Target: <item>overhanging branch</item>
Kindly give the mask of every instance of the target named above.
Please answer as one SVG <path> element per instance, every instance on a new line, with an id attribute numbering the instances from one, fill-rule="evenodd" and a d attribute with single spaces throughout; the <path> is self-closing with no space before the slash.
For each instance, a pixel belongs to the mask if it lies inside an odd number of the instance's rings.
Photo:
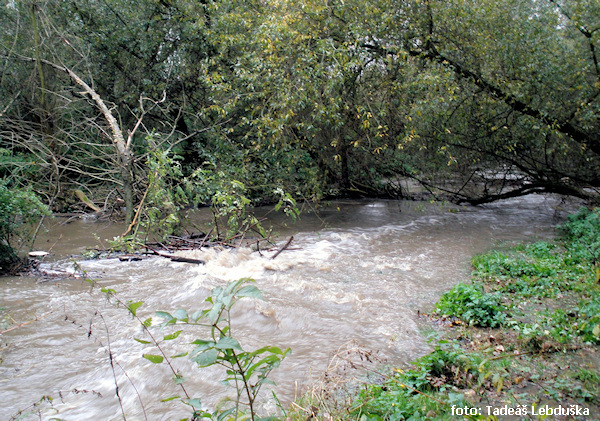
<path id="1" fill-rule="evenodd" d="M 545 183 L 539 182 L 525 185 L 520 187 L 503 193 L 487 195 L 482 196 L 478 198 L 465 198 L 457 200 L 457 204 L 466 203 L 473 205 L 480 205 L 500 200 L 524 196 L 537 193 L 552 193 L 581 198 L 587 200 L 598 200 L 598 198 L 584 191 L 564 184 L 556 183 Z"/>
<path id="2" fill-rule="evenodd" d="M 502 101 L 514 110 L 534 118 L 544 123 L 552 129 L 568 136 L 578 143 L 588 148 L 596 154 L 600 156 L 600 139 L 593 138 L 587 133 L 577 127 L 569 121 L 562 121 L 547 115 L 540 110 L 535 108 L 489 82 L 481 75 L 464 67 L 462 64 L 442 54 L 432 45 L 428 50 L 424 51 L 408 49 L 408 53 L 412 56 L 424 58 L 437 63 L 454 71 L 454 73 L 463 78 L 471 81 L 497 99 Z"/>

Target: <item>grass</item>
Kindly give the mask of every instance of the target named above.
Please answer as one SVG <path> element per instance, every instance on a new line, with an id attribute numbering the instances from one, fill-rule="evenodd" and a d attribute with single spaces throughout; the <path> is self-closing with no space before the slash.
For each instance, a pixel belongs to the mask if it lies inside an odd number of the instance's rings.
<path id="1" fill-rule="evenodd" d="M 416 360 L 409 368 L 368 369 L 381 373 L 374 377 L 359 380 L 336 391 L 337 396 L 343 395 L 344 399 L 332 400 L 325 391 L 327 384 L 322 387 L 321 394 L 306 395 L 307 403 L 316 419 L 375 421 L 435 419 L 499 419 L 501 408 L 524 411 L 515 415 L 516 419 L 544 419 L 547 415 L 535 413 L 532 407 L 569 408 L 583 410 L 582 415 L 567 413 L 567 419 L 600 419 L 600 289 L 598 268 L 600 232 L 599 210 L 583 210 L 573 216 L 559 229 L 562 235 L 557 241 L 520 245 L 507 250 L 490 252 L 473 258 L 472 282 L 459 284 L 442 296 L 429 320 L 444 327 L 437 338 L 432 341 L 433 352 Z M 288 413 L 289 420 L 308 419 L 305 411 Z M 459 415 L 456 408 L 469 409 Z"/>

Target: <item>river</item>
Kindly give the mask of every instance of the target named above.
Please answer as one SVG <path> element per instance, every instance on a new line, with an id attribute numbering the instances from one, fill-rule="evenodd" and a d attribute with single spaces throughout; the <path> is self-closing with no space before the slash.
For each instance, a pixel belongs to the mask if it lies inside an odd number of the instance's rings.
<path id="1" fill-rule="evenodd" d="M 51 249 L 53 256 L 43 267 L 74 271 L 75 262 L 99 285 L 93 289 L 81 277 L 41 283 L 31 277 L 9 277 L 0 279 L 0 306 L 5 325 L 41 319 L 1 335 L 0 393 L 2 397 L 0 419 L 8 419 L 28 407 L 33 419 L 98 420 L 122 420 L 120 404 L 115 394 L 115 375 L 127 420 L 153 420 L 173 420 L 189 416 L 188 408 L 177 399 L 166 403 L 160 400 L 180 394 L 165 363 L 158 366 L 140 357 L 144 353 L 157 354 L 156 348 L 133 341 L 144 336 L 140 326 L 122 309 L 107 301 L 99 286 L 115 289 L 122 301 L 145 302 L 138 312 L 142 319 L 153 316 L 155 310 L 198 309 L 212 288 L 243 277 L 252 277 L 263 292 L 265 300 L 243 299 L 232 316 L 235 335 L 245 348 L 253 348 L 268 344 L 293 350 L 273 376 L 278 397 L 286 404 L 322 375 L 334 353 L 349 341 L 390 364 L 400 365 L 426 353 L 429 349 L 416 311 L 428 312 L 442 293 L 461 280 L 468 280 L 470 257 L 505 242 L 549 238 L 565 213 L 556 197 L 532 196 L 477 208 L 404 201 L 339 201 L 321 209 L 319 216 L 305 213 L 297 224 L 285 226 L 282 219 L 271 219 L 283 245 L 293 233 L 293 245 L 273 260 L 246 249 L 220 251 L 208 250 L 188 253 L 207 260 L 206 266 L 178 263 L 159 257 L 125 263 L 115 259 L 87 260 L 78 255 L 99 241 L 122 233 L 122 227 L 80 220 L 66 224 L 58 218 L 36 244 L 39 249 Z M 198 369 L 185 357 L 173 361 L 186 379 L 186 387 L 208 407 L 229 391 L 218 382 L 224 374 L 215 368 Z M 192 328 L 165 346 L 169 352 L 191 351 L 190 341 L 207 336 L 199 328 Z M 34 408 L 29 406 L 46 396 L 53 397 L 52 405 L 45 402 Z M 113 375 L 108 354 L 108 346 L 118 364 Z"/>

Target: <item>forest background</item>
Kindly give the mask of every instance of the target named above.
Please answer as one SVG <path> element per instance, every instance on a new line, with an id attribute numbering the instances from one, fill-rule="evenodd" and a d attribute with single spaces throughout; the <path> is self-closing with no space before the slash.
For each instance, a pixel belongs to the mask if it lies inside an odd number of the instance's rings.
<path id="1" fill-rule="evenodd" d="M 178 228 L 181 209 L 208 204 L 236 213 L 248 205 L 270 202 L 293 206 L 295 201 L 347 196 L 409 197 L 413 180 L 435 197 L 475 204 L 533 193 L 559 193 L 597 202 L 600 177 L 600 4 L 595 0 L 408 0 L 286 1 L 93 0 L 2 1 L 0 16 L 0 237 L 3 254 L 9 261 L 20 221 L 49 211 L 66 212 L 85 206 L 87 210 L 122 213 L 130 226 L 152 227 L 161 236 Z"/>

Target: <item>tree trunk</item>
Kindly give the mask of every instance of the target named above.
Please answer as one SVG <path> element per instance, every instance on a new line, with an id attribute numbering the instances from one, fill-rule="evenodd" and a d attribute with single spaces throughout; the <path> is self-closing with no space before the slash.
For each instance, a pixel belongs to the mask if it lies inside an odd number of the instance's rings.
<path id="1" fill-rule="evenodd" d="M 122 131 L 115 117 L 95 90 L 91 87 L 70 69 L 47 60 L 22 57 L 22 59 L 29 61 L 38 61 L 60 71 L 67 73 L 72 80 L 83 88 L 85 93 L 89 94 L 99 108 L 111 129 L 112 135 L 112 141 L 115 148 L 122 181 L 122 191 L 126 209 L 125 216 L 126 225 L 132 222 L 134 214 L 133 197 L 133 156 L 131 151 L 129 142 L 125 141 Z"/>
<path id="2" fill-rule="evenodd" d="M 347 191 L 350 187 L 348 156 L 349 149 L 349 145 L 347 145 L 343 139 L 340 139 L 340 153 L 341 169 L 341 173 L 340 186 L 342 190 Z"/>

